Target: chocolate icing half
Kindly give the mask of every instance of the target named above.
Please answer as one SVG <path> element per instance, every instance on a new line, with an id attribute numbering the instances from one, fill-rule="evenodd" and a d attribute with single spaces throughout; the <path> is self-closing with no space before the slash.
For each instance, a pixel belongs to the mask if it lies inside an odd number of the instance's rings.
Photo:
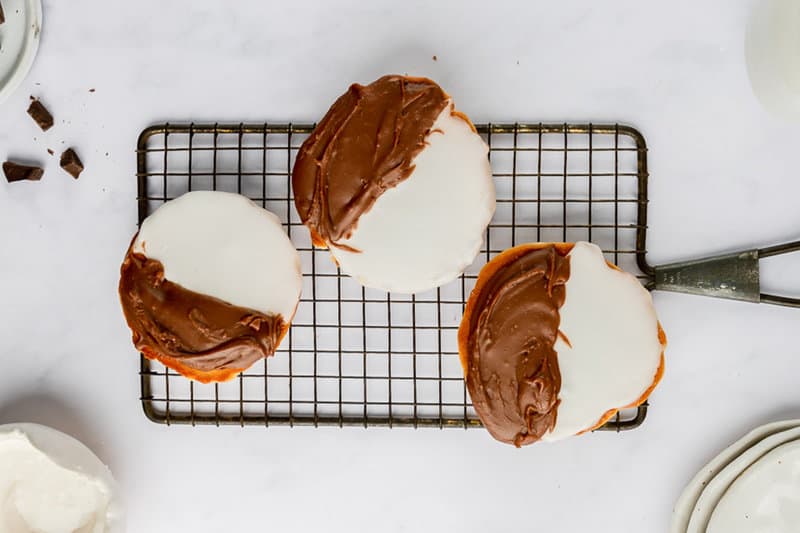
<path id="1" fill-rule="evenodd" d="M 487 430 L 498 440 L 519 446 L 536 442 L 555 426 L 561 380 L 557 355 L 554 345 L 559 334 L 560 309 L 565 299 L 565 285 L 570 273 L 569 258 L 561 254 L 554 245 L 537 249 L 523 248 L 518 251 L 513 249 L 497 259 L 503 262 L 494 271 L 488 270 L 489 277 L 472 297 L 476 299 L 469 318 L 466 347 L 466 382 L 474 406 Z"/>
<path id="2" fill-rule="evenodd" d="M 187 376 L 202 382 L 225 381 L 250 366 L 259 359 L 273 355 L 288 326 L 280 315 L 270 315 L 250 309 L 235 306 L 216 298 L 188 290 L 164 278 L 164 266 L 158 261 L 133 252 L 131 246 L 122 265 L 119 292 L 126 320 L 133 333 L 133 343 L 147 357 L 156 359 Z"/>
<path id="3" fill-rule="evenodd" d="M 314 243 L 356 251 L 339 242 L 350 237 L 361 215 L 370 209 L 381 194 L 409 177 L 414 169 L 413 159 L 426 145 L 426 139 L 436 119 L 448 105 L 449 97 L 436 83 L 428 79 L 391 75 L 385 76 L 366 86 L 354 84 L 337 100 L 300 149 L 293 171 L 292 181 L 296 206 L 302 220 L 310 229 Z"/>

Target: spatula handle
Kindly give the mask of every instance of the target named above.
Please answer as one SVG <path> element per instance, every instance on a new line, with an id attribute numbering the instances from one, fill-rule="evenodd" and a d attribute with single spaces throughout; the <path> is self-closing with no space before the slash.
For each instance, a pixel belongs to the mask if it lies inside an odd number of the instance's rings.
<path id="1" fill-rule="evenodd" d="M 652 289 L 701 295 L 759 303 L 760 302 L 793 307 L 800 307 L 800 299 L 761 293 L 759 263 L 760 259 L 792 252 L 800 251 L 800 240 L 764 248 L 724 254 L 695 260 L 673 263 L 653 268 L 653 282 L 649 285 Z"/>

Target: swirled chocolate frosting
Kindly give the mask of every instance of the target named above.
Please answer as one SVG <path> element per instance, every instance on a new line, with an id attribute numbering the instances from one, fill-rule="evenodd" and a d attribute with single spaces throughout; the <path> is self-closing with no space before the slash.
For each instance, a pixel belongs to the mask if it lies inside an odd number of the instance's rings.
<path id="1" fill-rule="evenodd" d="M 121 268 L 119 292 L 125 318 L 132 331 L 134 344 L 147 357 L 156 359 L 187 376 L 203 382 L 228 380 L 261 358 L 273 355 L 288 326 L 280 315 L 268 315 L 261 312 L 233 305 L 216 298 L 191 291 L 164 278 L 164 267 L 160 262 L 129 250 Z"/>
<path id="2" fill-rule="evenodd" d="M 535 442 L 555 426 L 561 383 L 557 354 L 554 347 L 559 334 L 559 310 L 565 299 L 565 285 L 570 273 L 569 259 L 551 245 L 543 248 L 514 250 L 498 258 L 500 265 L 490 263 L 480 275 L 489 277 L 476 288 L 475 301 L 466 326 L 466 383 L 474 406 L 487 430 L 498 440 L 520 446 Z"/>
<path id="3" fill-rule="evenodd" d="M 426 145 L 426 139 L 436 119 L 448 105 L 449 97 L 438 85 L 429 79 L 393 75 L 385 76 L 366 86 L 354 84 L 334 104 L 299 150 L 292 179 L 296 207 L 304 224 L 309 227 L 315 244 L 351 249 L 340 242 L 350 237 L 361 215 L 370 209 L 381 194 L 409 177 L 414 169 L 413 159 Z"/>

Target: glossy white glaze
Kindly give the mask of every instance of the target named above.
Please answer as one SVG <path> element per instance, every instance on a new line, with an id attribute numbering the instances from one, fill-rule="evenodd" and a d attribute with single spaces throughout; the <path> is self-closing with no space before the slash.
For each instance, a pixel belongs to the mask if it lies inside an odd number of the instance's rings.
<path id="1" fill-rule="evenodd" d="M 604 413 L 636 402 L 653 385 L 660 362 L 663 349 L 658 337 L 658 321 L 650 294 L 633 275 L 609 267 L 600 248 L 593 244 L 578 241 L 568 255 L 570 262 L 570 276 L 566 284 L 565 302 L 559 311 L 561 321 L 559 328 L 569 342 L 559 337 L 555 345 L 562 382 L 560 390 L 556 424 L 553 431 L 544 435 L 543 440 L 558 440 L 591 428 L 599 422 Z"/>
<path id="2" fill-rule="evenodd" d="M 144 221 L 133 245 L 134 251 L 161 262 L 164 267 L 165 278 L 189 290 L 218 298 L 231 304 L 269 314 L 279 314 L 288 322 L 293 317 L 302 286 L 299 255 L 287 236 L 278 218 L 241 195 L 214 191 L 194 191 L 186 194 L 161 206 Z"/>

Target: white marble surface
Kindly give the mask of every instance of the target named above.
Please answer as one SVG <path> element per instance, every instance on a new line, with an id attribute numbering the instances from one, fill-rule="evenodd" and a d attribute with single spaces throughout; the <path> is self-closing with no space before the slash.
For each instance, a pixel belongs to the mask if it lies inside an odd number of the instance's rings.
<path id="1" fill-rule="evenodd" d="M 559 531 L 660 532 L 667 528 L 673 501 L 698 468 L 751 426 L 799 413 L 800 311 L 659 293 L 654 298 L 670 342 L 665 378 L 652 397 L 653 408 L 644 427 L 624 435 L 603 433 L 520 450 L 498 445 L 480 431 L 190 428 L 156 426 L 145 420 L 138 402 L 137 360 L 115 296 L 119 263 L 135 226 L 135 140 L 142 127 L 166 119 L 315 120 L 351 81 L 367 81 L 392 70 L 430 76 L 440 81 L 475 120 L 620 120 L 642 129 L 650 145 L 650 260 L 660 262 L 800 237 L 798 129 L 766 115 L 752 95 L 745 70 L 743 40 L 750 2 L 592 2 L 465 2 L 336 2 L 194 2 L 46 0 L 40 54 L 23 88 L 0 107 L 0 156 L 48 161 L 42 183 L 0 184 L 0 423 L 18 420 L 46 423 L 83 439 L 111 466 L 126 493 L 131 532 L 311 531 Z M 88 169 L 77 183 L 61 172 L 46 148 L 59 152 L 67 145 L 76 146 Z M 58 118 L 55 128 L 43 135 L 25 113 L 29 94 L 41 97 Z M 764 268 L 765 285 L 800 287 L 796 258 Z"/>

